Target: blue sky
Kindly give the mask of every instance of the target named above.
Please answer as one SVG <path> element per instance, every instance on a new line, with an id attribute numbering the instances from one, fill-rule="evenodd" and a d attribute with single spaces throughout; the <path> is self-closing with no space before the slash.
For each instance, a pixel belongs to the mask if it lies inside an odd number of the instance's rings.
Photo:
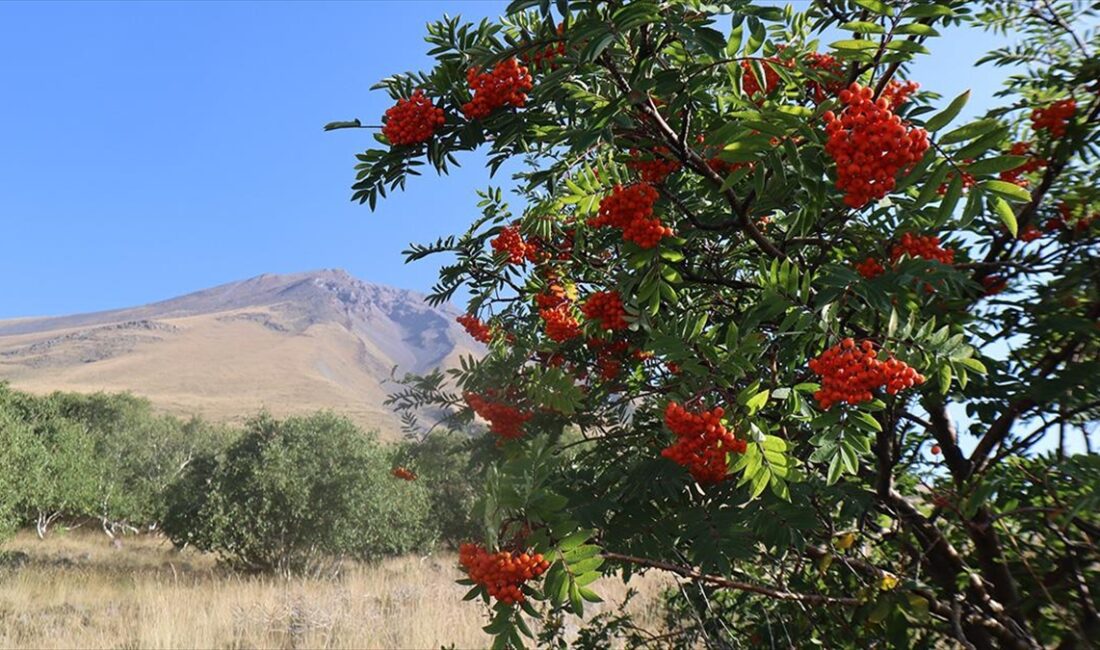
<path id="1" fill-rule="evenodd" d="M 0 318 L 73 313 L 140 304 L 259 274 L 341 267 L 363 279 L 422 291 L 433 284 L 436 268 L 431 262 L 406 266 L 400 253 L 410 241 L 423 241 L 461 230 L 476 212 L 474 190 L 489 183 L 475 156 L 449 177 L 413 179 L 408 192 L 395 194 L 375 213 L 349 201 L 354 153 L 373 142 L 366 131 L 321 132 L 324 122 L 355 117 L 375 123 L 390 101 L 369 87 L 388 73 L 430 65 L 422 38 L 425 23 L 447 12 L 473 19 L 500 13 L 505 2 L 465 0 L 460 2 L 268 3 L 91 3 L 0 3 L 0 215 L 5 239 L 0 262 Z M 953 31 L 933 44 L 934 55 L 919 62 L 912 76 L 949 99 L 968 87 L 987 97 L 998 87 L 1004 72 L 969 65 L 998 42 L 985 33 Z M 968 114 L 985 106 L 980 100 L 972 102 Z"/>

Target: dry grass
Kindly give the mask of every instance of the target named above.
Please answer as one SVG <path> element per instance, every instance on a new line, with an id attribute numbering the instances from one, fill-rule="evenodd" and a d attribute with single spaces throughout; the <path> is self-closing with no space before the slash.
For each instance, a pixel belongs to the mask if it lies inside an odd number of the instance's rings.
<path id="1" fill-rule="evenodd" d="M 47 648 L 431 648 L 453 644 L 460 648 L 486 647 L 489 640 L 480 627 L 486 623 L 482 606 L 461 600 L 465 588 L 455 584 L 454 556 L 396 558 L 371 565 L 355 565 L 339 579 L 284 579 L 240 576 L 220 570 L 209 556 L 175 551 L 166 541 L 155 537 L 130 538 L 114 549 L 103 535 L 76 531 L 42 541 L 23 533 L 3 547 L 24 559 L 0 569 L 0 647 Z M 654 623 L 656 595 L 667 583 L 655 575 L 631 580 L 642 595 L 630 604 L 640 623 Z M 610 606 L 622 600 L 627 588 L 619 581 L 608 580 L 598 586 Z"/>

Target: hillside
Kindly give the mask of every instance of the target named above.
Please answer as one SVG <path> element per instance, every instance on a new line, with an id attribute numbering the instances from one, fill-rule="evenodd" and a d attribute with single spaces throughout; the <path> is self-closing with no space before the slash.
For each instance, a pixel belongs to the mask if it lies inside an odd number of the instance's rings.
<path id="1" fill-rule="evenodd" d="M 417 293 L 363 282 L 338 269 L 288 275 L 263 275 L 139 307 L 60 317 L 0 321 L 0 378 L 11 382 L 14 387 L 38 393 L 60 390 L 86 392 L 127 390 L 149 398 L 155 405 L 175 414 L 199 414 L 215 420 L 234 420 L 264 407 L 278 415 L 330 407 L 390 436 L 397 434 L 398 420 L 381 404 L 390 387 L 384 385 L 395 365 L 402 371 L 422 372 L 456 363 L 459 356 L 478 350 L 478 345 L 453 320 L 458 313 L 452 307 L 432 308 Z"/>

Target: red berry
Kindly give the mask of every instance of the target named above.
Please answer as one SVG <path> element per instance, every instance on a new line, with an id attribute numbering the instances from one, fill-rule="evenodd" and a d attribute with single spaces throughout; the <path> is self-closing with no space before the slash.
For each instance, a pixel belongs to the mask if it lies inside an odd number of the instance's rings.
<path id="1" fill-rule="evenodd" d="M 646 249 L 653 248 L 665 237 L 671 236 L 673 232 L 671 228 L 663 226 L 659 218 L 653 216 L 653 206 L 658 196 L 657 190 L 647 183 L 638 183 L 627 187 L 616 185 L 610 194 L 601 201 L 597 216 L 589 220 L 589 224 L 594 227 L 609 226 L 622 229 L 624 240 L 631 241 Z"/>
<path id="2" fill-rule="evenodd" d="M 1046 108 L 1035 108 L 1031 114 L 1032 126 L 1035 131 L 1047 130 L 1053 138 L 1061 138 L 1065 133 L 1068 122 L 1074 117 L 1076 110 L 1076 103 L 1074 99 L 1070 98 L 1055 102 Z"/>
<path id="3" fill-rule="evenodd" d="M 492 554 L 480 545 L 467 543 L 460 546 L 459 553 L 459 562 L 471 580 L 486 589 L 490 596 L 507 605 L 523 603 L 526 597 L 521 588 L 524 583 L 540 576 L 549 569 L 550 563 L 540 554 L 530 554 L 526 552 L 499 551 Z"/>
<path id="4" fill-rule="evenodd" d="M 883 97 L 876 102 L 871 100 L 871 90 L 854 83 L 849 88 L 840 92 L 840 99 L 846 105 L 839 117 L 830 113 L 824 116 L 828 138 L 825 148 L 836 164 L 836 187 L 845 192 L 844 202 L 851 208 L 861 208 L 871 201 L 881 199 L 894 189 L 898 172 L 910 169 L 919 161 L 929 146 L 926 132 L 922 129 L 908 127 L 890 111 L 891 101 Z"/>
<path id="5" fill-rule="evenodd" d="M 883 389 L 891 395 L 924 382 L 925 378 L 905 363 L 892 357 L 884 361 L 879 359 L 873 343 L 865 341 L 857 347 L 853 339 L 847 338 L 837 345 L 824 351 L 821 355 L 809 361 L 808 366 L 812 372 L 822 377 L 821 388 L 814 395 L 823 411 L 830 409 L 834 404 L 843 403 L 854 405 L 871 401 L 875 390 Z"/>
<path id="6" fill-rule="evenodd" d="M 699 484 L 712 484 L 720 482 L 726 478 L 728 471 L 728 453 L 743 454 L 747 449 L 746 441 L 738 439 L 720 423 L 725 411 L 719 406 L 709 411 L 695 412 L 688 411 L 676 402 L 669 402 L 665 412 L 665 425 L 678 437 L 674 443 L 662 450 L 661 455 L 686 468 Z"/>
<path id="7" fill-rule="evenodd" d="M 503 439 L 515 439 L 521 437 L 524 432 L 523 428 L 525 424 L 532 416 L 531 412 L 523 411 L 513 406 L 495 400 L 493 394 L 480 395 L 470 392 L 464 393 L 464 399 L 477 415 L 489 422 L 491 432 L 499 436 Z"/>
<path id="8" fill-rule="evenodd" d="M 628 328 L 628 324 L 625 318 L 626 313 L 620 295 L 614 291 L 604 291 L 591 294 L 580 309 L 587 319 L 599 322 L 600 328 L 606 330 L 620 330 Z"/>
<path id="9" fill-rule="evenodd" d="M 396 104 L 385 112 L 384 117 L 383 135 L 387 138 L 392 146 L 399 146 L 416 144 L 429 140 L 434 134 L 438 127 L 445 123 L 445 118 L 443 110 L 435 106 L 424 95 L 422 90 L 417 90 L 407 99 L 399 99 Z"/>
<path id="10" fill-rule="evenodd" d="M 680 170 L 681 166 L 680 162 L 672 158 L 668 148 L 662 146 L 654 149 L 648 156 L 641 153 L 636 149 L 631 150 L 632 159 L 626 165 L 637 172 L 643 182 L 657 184 L 663 183 L 669 175 Z"/>
<path id="11" fill-rule="evenodd" d="M 457 317 L 456 321 L 461 324 L 470 336 L 476 340 L 483 343 L 489 343 L 492 338 L 492 331 L 490 327 L 475 316 L 468 314 L 464 314 Z"/>
<path id="12" fill-rule="evenodd" d="M 533 88 L 532 78 L 525 66 L 520 65 L 517 59 L 511 58 L 497 64 L 491 72 L 481 73 L 479 68 L 475 66 L 467 69 L 467 81 L 473 95 L 472 100 L 463 106 L 463 112 L 468 119 L 483 119 L 496 110 L 504 106 L 521 107 L 525 105 L 527 97 L 526 93 Z"/>
<path id="13" fill-rule="evenodd" d="M 933 455 L 940 455 L 942 451 L 941 447 L 937 444 L 932 446 L 930 450 Z"/>

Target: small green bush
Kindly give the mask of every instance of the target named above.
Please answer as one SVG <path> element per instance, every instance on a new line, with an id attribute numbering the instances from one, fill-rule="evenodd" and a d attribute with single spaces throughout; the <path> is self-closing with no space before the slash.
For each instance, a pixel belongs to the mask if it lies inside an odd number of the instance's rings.
<path id="1" fill-rule="evenodd" d="M 391 453 L 345 419 L 327 412 L 279 421 L 263 414 L 249 422 L 243 436 L 218 455 L 199 455 L 167 490 L 164 530 L 177 545 L 190 544 L 201 550 L 218 553 L 227 563 L 239 569 L 283 573 L 313 572 L 344 556 L 365 559 L 409 552 L 432 544 L 435 534 L 429 518 L 430 501 L 426 488 L 414 482 L 397 481 L 390 475 Z"/>

